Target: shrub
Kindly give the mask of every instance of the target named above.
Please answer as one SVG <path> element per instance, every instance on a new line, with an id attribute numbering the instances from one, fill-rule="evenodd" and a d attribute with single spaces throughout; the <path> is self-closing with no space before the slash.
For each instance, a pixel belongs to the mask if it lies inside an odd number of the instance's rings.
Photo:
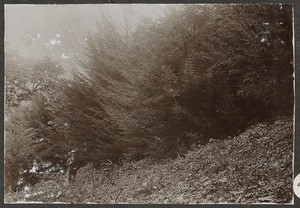
<path id="1" fill-rule="evenodd" d="M 31 128 L 26 128 L 22 125 L 20 120 L 18 118 L 21 114 L 17 115 L 19 111 L 12 116 L 10 121 L 5 124 L 5 139 L 4 170 L 4 174 L 5 178 L 4 182 L 5 186 L 5 191 L 11 190 L 16 191 L 18 187 L 18 181 L 22 172 L 27 169 L 32 161 L 33 155 L 32 142 L 32 138 L 36 132 Z"/>

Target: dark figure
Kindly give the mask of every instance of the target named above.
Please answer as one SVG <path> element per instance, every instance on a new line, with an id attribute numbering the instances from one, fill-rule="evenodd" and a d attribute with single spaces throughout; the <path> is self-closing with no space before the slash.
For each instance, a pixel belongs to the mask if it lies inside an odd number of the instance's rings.
<path id="1" fill-rule="evenodd" d="M 69 153 L 69 157 L 67 161 L 67 176 L 68 182 L 69 184 L 73 182 L 77 173 L 77 167 L 75 165 L 75 156 L 76 152 L 77 151 L 73 150 Z"/>

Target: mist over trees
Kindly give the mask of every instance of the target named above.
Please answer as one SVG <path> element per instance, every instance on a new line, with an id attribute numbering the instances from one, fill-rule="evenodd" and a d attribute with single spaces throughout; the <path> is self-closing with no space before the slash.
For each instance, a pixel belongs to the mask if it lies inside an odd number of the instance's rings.
<path id="1" fill-rule="evenodd" d="M 126 24 L 121 26 L 110 16 L 103 12 L 95 30 L 88 35 L 77 58 L 78 67 L 84 70 L 83 74 L 74 69 L 71 80 L 63 77 L 63 66 L 51 59 L 34 60 L 24 59 L 7 46 L 6 51 L 6 110 L 10 112 L 6 127 L 5 152 L 5 187 L 16 186 L 15 176 L 32 167 L 33 161 L 40 163 L 51 162 L 52 166 L 65 167 L 66 156 L 71 150 L 76 149 L 81 166 L 91 163 L 100 168 L 103 162 L 109 160 L 117 164 L 124 157 L 139 159 L 146 157 L 163 158 L 174 157 L 187 151 L 195 144 L 206 144 L 210 138 L 221 139 L 237 135 L 248 127 L 259 122 L 274 120 L 280 116 L 293 116 L 294 95 L 293 84 L 292 6 L 283 4 L 260 5 L 186 5 L 168 8 L 160 19 L 145 19 L 133 27 L 131 24 L 133 17 L 129 11 L 124 18 Z M 20 105 L 22 101 L 27 101 L 27 105 Z"/>

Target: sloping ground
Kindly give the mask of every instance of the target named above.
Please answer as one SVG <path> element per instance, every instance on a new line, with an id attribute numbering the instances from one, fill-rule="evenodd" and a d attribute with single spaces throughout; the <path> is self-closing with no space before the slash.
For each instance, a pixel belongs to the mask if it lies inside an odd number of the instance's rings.
<path id="1" fill-rule="evenodd" d="M 6 202 L 21 201 L 29 201 L 86 203 L 90 202 L 101 203 L 217 203 L 291 203 L 293 194 L 292 187 L 293 132 L 292 120 L 281 119 L 272 124 L 259 124 L 250 128 L 242 134 L 234 138 L 221 141 L 213 141 L 190 152 L 183 157 L 156 162 L 149 160 L 144 160 L 137 162 L 126 162 L 122 167 L 115 167 L 109 171 L 96 171 L 90 165 L 79 170 L 76 180 L 73 184 L 68 186 L 63 184 L 63 178 L 59 176 L 54 181 L 46 181 L 36 185 L 29 190 L 5 195 Z"/>

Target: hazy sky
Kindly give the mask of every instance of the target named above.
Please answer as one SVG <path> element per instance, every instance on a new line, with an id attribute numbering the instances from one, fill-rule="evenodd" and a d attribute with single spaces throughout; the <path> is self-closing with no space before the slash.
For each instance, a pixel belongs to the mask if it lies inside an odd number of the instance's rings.
<path id="1" fill-rule="evenodd" d="M 133 24 L 137 24 L 141 20 L 146 17 L 154 19 L 161 16 L 166 5 L 142 4 L 113 5 L 109 4 L 89 4 L 84 5 L 75 4 L 71 5 L 5 5 L 5 41 L 11 49 L 16 49 L 20 55 L 27 57 L 34 57 L 39 58 L 47 56 L 57 59 L 63 63 L 72 62 L 72 58 L 74 58 L 79 51 L 79 47 L 86 39 L 88 32 L 93 30 L 97 21 L 101 19 L 100 11 L 111 16 L 121 24 L 124 19 L 124 15 L 128 14 L 132 15 Z"/>

